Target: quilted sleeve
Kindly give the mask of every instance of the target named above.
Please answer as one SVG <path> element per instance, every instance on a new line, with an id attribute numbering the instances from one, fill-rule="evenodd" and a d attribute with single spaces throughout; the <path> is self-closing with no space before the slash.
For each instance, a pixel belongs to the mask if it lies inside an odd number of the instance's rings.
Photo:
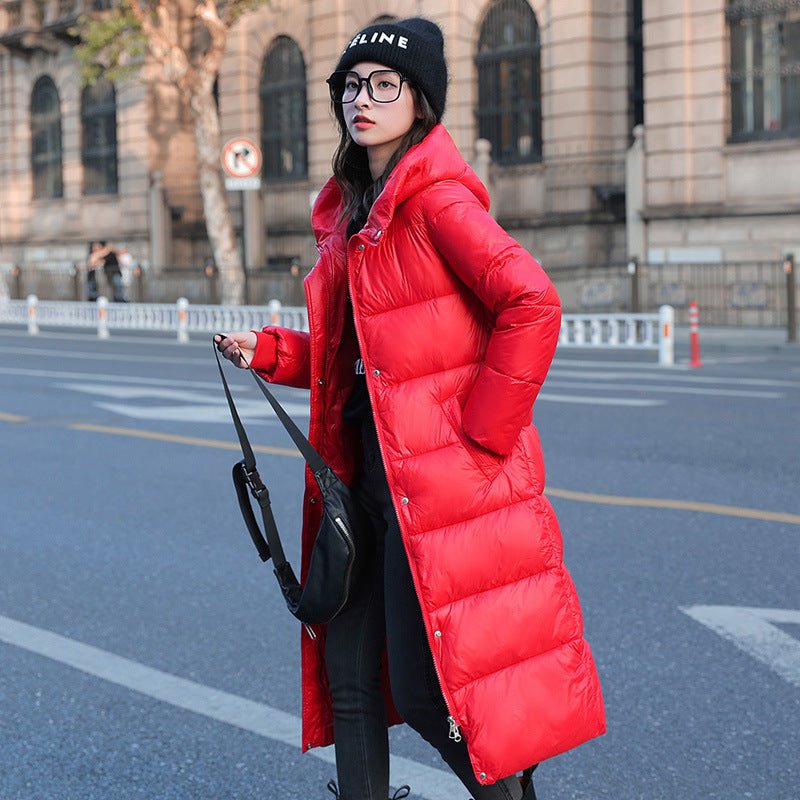
<path id="1" fill-rule="evenodd" d="M 425 216 L 431 241 L 457 275 L 480 299 L 493 314 L 494 326 L 480 373 L 463 410 L 464 432 L 481 446 L 501 455 L 509 454 L 523 426 L 530 422 L 532 407 L 547 373 L 557 345 L 561 315 L 560 300 L 554 287 L 542 268 L 530 253 L 505 232 L 467 189 L 458 183 L 431 194 L 434 208 L 427 207 Z"/>
<path id="2" fill-rule="evenodd" d="M 308 333 L 276 326 L 269 326 L 260 331 L 256 331 L 257 343 L 252 363 L 253 368 L 269 382 L 304 389 L 310 389 L 310 342 Z"/>

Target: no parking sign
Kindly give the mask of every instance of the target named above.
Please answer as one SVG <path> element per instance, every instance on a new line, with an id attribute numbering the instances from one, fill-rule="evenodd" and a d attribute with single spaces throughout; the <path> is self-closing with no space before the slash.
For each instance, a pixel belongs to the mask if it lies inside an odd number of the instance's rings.
<path id="1" fill-rule="evenodd" d="M 223 148 L 221 158 L 222 166 L 226 174 L 225 183 L 227 190 L 259 189 L 261 183 L 259 174 L 262 162 L 261 150 L 252 140 L 240 137 L 228 141 Z"/>

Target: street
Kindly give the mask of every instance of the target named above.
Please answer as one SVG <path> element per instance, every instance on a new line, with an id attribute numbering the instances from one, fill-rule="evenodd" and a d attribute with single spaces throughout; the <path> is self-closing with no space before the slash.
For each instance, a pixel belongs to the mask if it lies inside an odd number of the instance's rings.
<path id="1" fill-rule="evenodd" d="M 0 800 L 264 800 L 322 800 L 335 773 L 331 748 L 300 754 L 299 623 L 286 611 L 270 566 L 261 563 L 242 522 L 230 477 L 231 466 L 241 458 L 208 338 L 178 345 L 172 335 L 116 334 L 102 341 L 93 334 L 45 330 L 37 337 L 6 325 L 0 336 Z M 541 765 L 535 776 L 539 800 L 672 800 L 676 798 L 799 800 L 800 790 L 800 354 L 753 349 L 704 354 L 703 368 L 658 367 L 653 354 L 580 350 L 559 352 L 534 410 L 547 466 L 547 490 L 563 531 L 566 564 L 576 582 L 605 695 L 608 734 Z M 290 561 L 297 564 L 303 461 L 245 371 L 227 371 L 258 459 Z M 405 725 L 392 729 L 392 784 L 411 784 L 411 799 L 467 800 L 436 754 Z M 276 394 L 303 429 L 307 422 L 307 392 L 279 387 Z"/>

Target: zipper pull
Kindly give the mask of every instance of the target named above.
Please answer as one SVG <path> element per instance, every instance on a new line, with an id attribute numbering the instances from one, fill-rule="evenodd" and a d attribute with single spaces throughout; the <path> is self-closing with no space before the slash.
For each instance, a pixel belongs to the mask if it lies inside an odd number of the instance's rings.
<path id="1" fill-rule="evenodd" d="M 455 720 L 452 716 L 448 716 L 447 720 L 449 724 L 449 738 L 455 742 L 460 742 L 462 738 L 459 727 Z"/>
<path id="2" fill-rule="evenodd" d="M 311 639 L 316 641 L 317 635 L 310 625 L 307 623 L 303 623 L 303 626 Z"/>

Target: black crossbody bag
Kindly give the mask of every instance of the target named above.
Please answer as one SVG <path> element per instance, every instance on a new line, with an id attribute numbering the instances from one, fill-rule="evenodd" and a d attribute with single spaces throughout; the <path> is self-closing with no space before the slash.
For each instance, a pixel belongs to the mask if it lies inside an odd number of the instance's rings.
<path id="1" fill-rule="evenodd" d="M 265 562 L 272 558 L 274 571 L 290 612 L 305 625 L 329 623 L 346 605 L 352 585 L 358 575 L 360 560 L 356 543 L 358 530 L 355 524 L 357 510 L 347 486 L 316 451 L 254 370 L 247 365 L 249 371 L 309 466 L 320 492 L 323 510 L 320 525 L 313 548 L 305 584 L 301 586 L 285 556 L 271 508 L 269 493 L 258 472 L 254 455 L 225 377 L 216 343 L 212 342 L 225 393 L 244 458 L 233 466 L 233 480 L 244 521 L 261 559 Z M 253 511 L 248 490 L 260 507 L 264 530 L 262 534 Z"/>

